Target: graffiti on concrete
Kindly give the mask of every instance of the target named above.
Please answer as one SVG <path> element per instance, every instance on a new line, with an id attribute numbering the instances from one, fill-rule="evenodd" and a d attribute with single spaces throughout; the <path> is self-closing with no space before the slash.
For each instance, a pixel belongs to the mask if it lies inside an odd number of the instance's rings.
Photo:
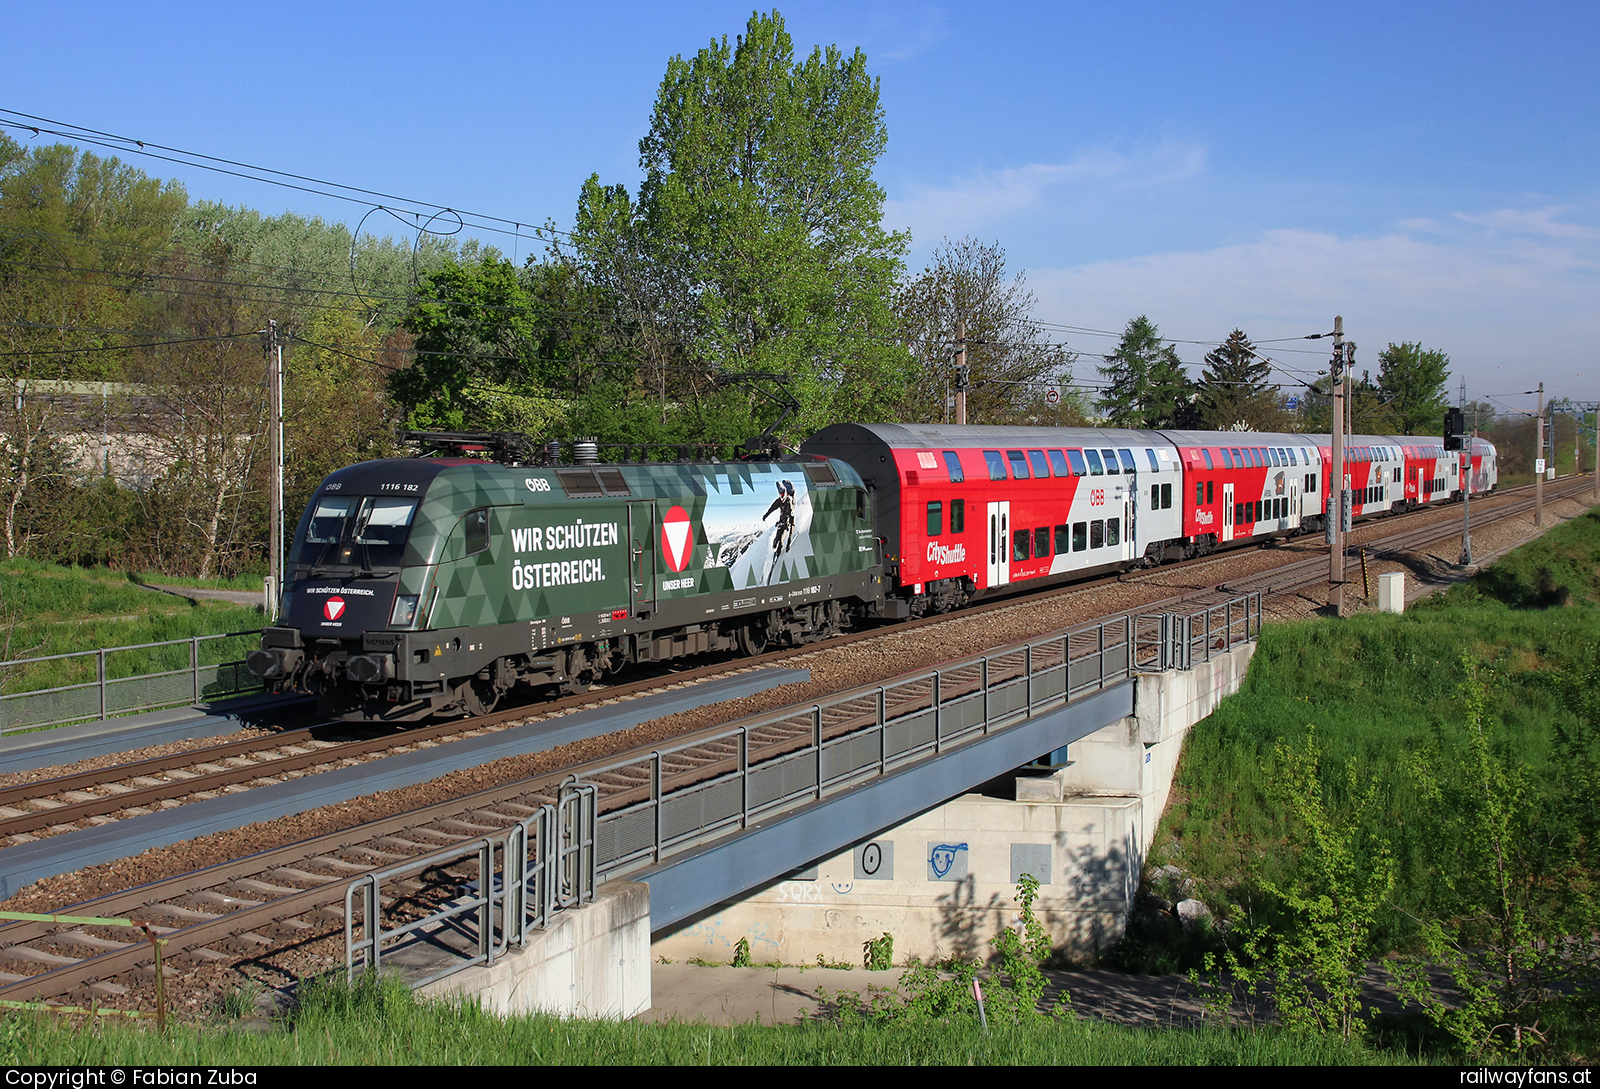
<path id="1" fill-rule="evenodd" d="M 930 873 L 935 880 L 958 879 L 965 876 L 967 843 L 952 844 L 940 843 L 930 845 L 928 860 Z M 959 869 L 959 873 L 953 872 Z"/>

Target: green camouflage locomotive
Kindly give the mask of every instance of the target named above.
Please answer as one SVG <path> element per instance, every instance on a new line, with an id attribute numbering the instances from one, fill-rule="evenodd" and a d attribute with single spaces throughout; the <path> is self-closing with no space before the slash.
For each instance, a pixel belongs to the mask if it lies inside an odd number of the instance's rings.
<path id="1" fill-rule="evenodd" d="M 320 484 L 301 519 L 290 552 L 278 626 L 267 628 L 246 666 L 272 690 L 317 693 L 324 712 L 353 719 L 412 720 L 435 714 L 484 714 L 517 684 L 577 691 L 625 665 L 718 650 L 759 651 L 824 638 L 883 608 L 882 563 L 861 478 L 844 462 L 817 457 L 698 463 L 516 465 L 458 456 L 372 461 L 336 471 Z"/>

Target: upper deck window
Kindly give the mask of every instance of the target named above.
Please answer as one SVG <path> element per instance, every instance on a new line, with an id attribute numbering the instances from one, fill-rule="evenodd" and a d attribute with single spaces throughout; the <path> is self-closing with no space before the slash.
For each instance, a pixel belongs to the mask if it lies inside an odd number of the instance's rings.
<path id="1" fill-rule="evenodd" d="M 1026 457 L 1021 450 L 1007 450 L 1007 455 L 1011 468 L 1013 478 L 1019 480 L 1030 479 L 1030 474 Z"/>
<path id="2" fill-rule="evenodd" d="M 1074 449 L 1064 451 L 1072 464 L 1073 471 L 1075 476 L 1080 477 L 1085 476 L 1087 472 L 1085 459 L 1082 451 Z"/>
<path id="3" fill-rule="evenodd" d="M 985 450 L 983 455 L 989 471 L 990 480 L 1007 480 L 1005 461 L 999 451 Z"/>
<path id="4" fill-rule="evenodd" d="M 1092 449 L 1086 449 L 1084 453 L 1088 461 L 1090 475 L 1095 476 L 1104 475 L 1105 471 L 1100 459 L 1098 452 Z"/>
<path id="5" fill-rule="evenodd" d="M 1135 474 L 1137 470 L 1133 455 L 1131 450 L 1123 449 L 1119 449 L 1118 454 L 1124 472 L 1130 474 Z M 1153 471 L 1160 471 L 1154 467 L 1153 454 L 1152 459 Z"/>
<path id="6" fill-rule="evenodd" d="M 1209 448 L 1202 448 L 1201 453 L 1203 457 L 1206 469 L 1211 472 L 1215 469 Z"/>
<path id="7" fill-rule="evenodd" d="M 1059 478 L 1065 478 L 1073 475 L 1067 463 L 1064 453 L 1060 450 L 1053 450 L 1047 452 L 1053 471 L 1053 475 Z"/>
<path id="8" fill-rule="evenodd" d="M 1110 449 L 1103 449 L 1101 453 L 1105 463 L 1105 470 L 1108 475 L 1119 475 L 1118 462 L 1116 452 Z"/>
<path id="9" fill-rule="evenodd" d="M 942 452 L 943 459 L 947 467 L 951 483 L 964 483 L 964 472 L 958 456 L 956 452 L 947 450 Z"/>
<path id="10" fill-rule="evenodd" d="M 1040 450 L 1028 450 L 1028 458 L 1035 478 L 1047 478 L 1051 475 L 1045 453 Z"/>

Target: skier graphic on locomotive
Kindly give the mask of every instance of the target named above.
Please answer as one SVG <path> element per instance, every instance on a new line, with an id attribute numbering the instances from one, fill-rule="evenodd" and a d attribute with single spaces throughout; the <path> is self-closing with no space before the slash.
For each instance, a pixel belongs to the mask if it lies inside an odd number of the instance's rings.
<path id="1" fill-rule="evenodd" d="M 903 618 L 958 608 L 975 599 L 1203 553 L 1225 545 L 1320 530 L 1328 507 L 1331 441 L 1315 435 L 839 423 L 810 438 L 798 457 L 701 462 L 522 464 L 502 450 L 503 463 L 460 457 L 395 458 L 341 469 L 319 485 L 295 533 L 279 625 L 268 629 L 246 664 L 271 690 L 317 692 L 325 712 L 358 719 L 413 720 L 435 714 L 485 713 L 518 683 L 575 692 L 625 665 L 717 650 L 755 652 L 825 638 L 866 620 Z M 1351 436 L 1345 468 L 1358 517 L 1458 496 L 1466 474 L 1458 456 L 1411 438 Z M 1473 440 L 1473 491 L 1495 486 L 1493 446 Z"/>

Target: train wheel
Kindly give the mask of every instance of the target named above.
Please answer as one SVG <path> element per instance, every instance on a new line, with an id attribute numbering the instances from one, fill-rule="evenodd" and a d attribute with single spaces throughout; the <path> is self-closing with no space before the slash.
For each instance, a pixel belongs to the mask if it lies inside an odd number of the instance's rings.
<path id="1" fill-rule="evenodd" d="M 759 655 L 765 651 L 768 641 L 768 630 L 765 617 L 756 617 L 749 620 L 739 628 L 737 635 L 738 646 L 742 654 L 752 657 Z"/>
<path id="2" fill-rule="evenodd" d="M 497 705 L 503 693 L 490 681 L 472 677 L 462 688 L 463 706 L 469 715 L 478 716 L 490 713 Z"/>

